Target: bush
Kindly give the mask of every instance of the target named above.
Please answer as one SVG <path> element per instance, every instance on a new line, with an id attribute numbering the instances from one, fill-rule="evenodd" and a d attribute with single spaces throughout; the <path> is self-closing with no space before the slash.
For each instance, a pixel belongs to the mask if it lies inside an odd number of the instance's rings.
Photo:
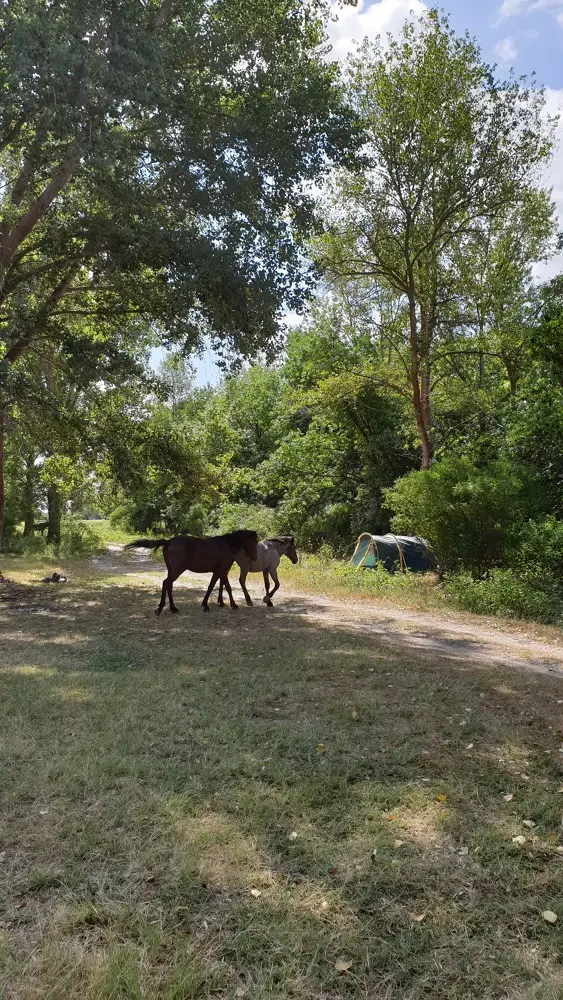
<path id="1" fill-rule="evenodd" d="M 447 597 L 451 598 L 459 608 L 478 614 L 529 619 L 544 623 L 563 624 L 563 601 L 555 592 L 549 593 L 531 586 L 527 581 L 510 569 L 493 569 L 486 580 L 475 580 L 465 575 L 456 575 L 444 585 L 444 591 Z"/>
<path id="2" fill-rule="evenodd" d="M 278 532 L 278 524 L 275 511 L 271 508 L 261 505 L 255 505 L 243 503 L 224 503 L 216 514 L 217 530 L 221 534 L 244 528 L 257 531 L 259 538 L 274 537 Z"/>
<path id="3" fill-rule="evenodd" d="M 83 557 L 91 555 L 99 551 L 104 547 L 98 534 L 84 522 L 75 516 L 71 516 L 62 519 L 61 526 L 61 536 L 58 551 L 65 556 L 79 556 Z"/>
<path id="4" fill-rule="evenodd" d="M 40 555 L 46 552 L 47 545 L 45 536 L 35 535 L 24 536 L 10 533 L 3 540 L 2 551 L 8 553 L 19 555 Z"/>
<path id="5" fill-rule="evenodd" d="M 468 458 L 443 458 L 429 470 L 411 472 L 385 491 L 386 505 L 395 512 L 391 525 L 395 532 L 419 535 L 428 541 L 443 571 L 469 570 L 475 579 L 482 577 L 491 569 L 500 565 L 504 555 L 515 545 L 525 519 L 539 502 L 534 496 L 534 483 L 527 471 L 517 470 L 504 461 L 496 461 L 480 469 Z"/>
<path id="6" fill-rule="evenodd" d="M 208 528 L 208 521 L 206 511 L 202 504 L 193 504 L 188 508 L 187 512 L 183 513 L 181 511 L 175 512 L 173 519 L 176 526 L 177 533 L 199 536 L 206 535 Z"/>
<path id="7" fill-rule="evenodd" d="M 520 576 L 536 589 L 563 598 L 563 522 L 550 515 L 540 521 L 529 521 L 522 532 L 519 546 L 513 558 L 513 565 Z"/>
<path id="8" fill-rule="evenodd" d="M 288 505 L 281 503 L 277 513 L 278 530 L 283 533 L 296 535 L 299 541 L 299 546 L 308 552 L 315 553 L 322 549 L 331 556 L 341 557 L 349 551 L 351 540 L 350 505 L 345 503 L 334 503 L 315 513 L 306 513 L 302 510 L 287 509 Z"/>

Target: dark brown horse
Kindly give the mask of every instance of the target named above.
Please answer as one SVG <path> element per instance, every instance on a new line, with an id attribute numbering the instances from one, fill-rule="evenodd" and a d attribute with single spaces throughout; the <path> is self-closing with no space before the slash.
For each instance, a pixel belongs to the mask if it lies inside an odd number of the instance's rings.
<path id="1" fill-rule="evenodd" d="M 203 610 L 208 611 L 208 600 L 219 578 L 227 590 L 232 608 L 237 608 L 228 578 L 228 573 L 238 553 L 243 550 L 251 560 L 255 560 L 257 553 L 258 537 L 256 531 L 238 530 L 225 535 L 201 538 L 184 535 L 176 536 L 170 539 L 153 540 L 149 539 L 138 540 L 125 546 L 126 549 L 139 548 L 156 549 L 162 547 L 168 574 L 162 585 L 161 598 L 160 603 L 155 613 L 160 616 L 166 602 L 167 593 L 171 612 L 175 614 L 178 610 L 174 603 L 172 589 L 174 581 L 186 570 L 198 573 L 212 573 L 211 581 L 202 603 Z"/>

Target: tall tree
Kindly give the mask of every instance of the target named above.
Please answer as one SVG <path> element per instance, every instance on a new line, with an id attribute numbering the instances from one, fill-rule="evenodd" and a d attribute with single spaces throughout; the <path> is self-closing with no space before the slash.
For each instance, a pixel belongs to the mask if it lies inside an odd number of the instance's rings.
<path id="1" fill-rule="evenodd" d="M 352 280 L 389 289 L 403 305 L 397 362 L 406 376 L 421 447 L 423 468 L 430 466 L 434 447 L 432 393 L 437 353 L 452 348 L 452 330 L 465 337 L 468 296 L 461 294 L 457 267 L 466 249 L 490 256 L 489 234 L 514 218 L 536 228 L 535 239 L 524 239 L 529 261 L 545 254 L 553 231 L 553 205 L 537 179 L 537 170 L 549 160 L 554 124 L 545 118 L 543 92 L 520 81 L 497 82 L 470 36 L 456 37 L 444 16 L 430 10 L 418 25 L 407 21 L 399 38 L 363 44 L 348 66 L 348 91 L 351 103 L 365 124 L 367 169 L 337 174 L 328 214 L 330 230 L 317 244 L 317 255 L 329 277 L 338 283 Z M 470 302 L 472 326 L 475 310 Z M 537 219 L 527 210 L 532 205 Z"/>
<path id="2" fill-rule="evenodd" d="M 2 449 L 4 417 L 10 404 L 9 371 L 38 342 L 57 341 L 61 316 L 80 315 L 119 323 L 124 316 L 150 318 L 168 339 L 194 346 L 204 331 L 229 348 L 248 354 L 275 342 L 277 318 L 284 303 L 296 305 L 308 291 L 310 280 L 301 245 L 312 224 L 312 205 L 305 186 L 354 144 L 353 113 L 342 105 L 335 66 L 324 59 L 324 20 L 330 8 L 325 0 L 221 0 L 211 6 L 204 0 L 122 0 L 70 0 L 66 3 L 37 0 L 0 0 L 0 170 L 2 181 L 0 200 L 0 526 L 3 506 Z"/>

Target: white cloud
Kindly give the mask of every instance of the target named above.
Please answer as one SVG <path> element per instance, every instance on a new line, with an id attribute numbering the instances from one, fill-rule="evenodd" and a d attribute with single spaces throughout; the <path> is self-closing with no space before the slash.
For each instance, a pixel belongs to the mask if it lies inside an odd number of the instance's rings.
<path id="1" fill-rule="evenodd" d="M 525 12 L 527 3 L 529 7 L 530 0 L 503 0 L 499 12 L 499 17 L 502 19 Z"/>
<path id="2" fill-rule="evenodd" d="M 495 54 L 501 63 L 511 63 L 516 57 L 518 53 L 518 49 L 513 39 L 509 37 L 507 37 L 498 42 L 495 48 Z"/>
<path id="3" fill-rule="evenodd" d="M 503 0 L 499 10 L 499 21 L 517 15 L 528 14 L 539 11 L 544 11 L 553 15 L 561 27 L 563 27 L 563 0 Z"/>
<path id="4" fill-rule="evenodd" d="M 359 0 L 357 7 L 339 7 L 333 2 L 333 11 L 338 20 L 329 23 L 328 32 L 333 48 L 332 56 L 342 60 L 353 48 L 353 41 L 361 42 L 366 36 L 373 39 L 379 34 L 384 35 L 389 32 L 393 34 L 397 34 L 408 16 L 421 17 L 426 7 L 424 0 L 381 0 L 368 6 L 365 0 Z"/>

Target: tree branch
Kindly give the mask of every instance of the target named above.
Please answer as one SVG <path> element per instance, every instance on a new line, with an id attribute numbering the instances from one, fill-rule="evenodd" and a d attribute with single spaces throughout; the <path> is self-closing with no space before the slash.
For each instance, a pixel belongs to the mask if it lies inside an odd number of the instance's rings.
<path id="1" fill-rule="evenodd" d="M 24 123 L 25 125 L 25 120 L 22 116 L 15 124 L 0 140 L 0 153 L 18 137 L 22 130 Z"/>
<path id="2" fill-rule="evenodd" d="M 46 211 L 59 192 L 65 187 L 79 164 L 80 158 L 79 144 L 75 143 L 65 160 L 61 163 L 40 195 L 36 198 L 7 235 L 4 237 L 0 254 L 0 279 L 17 249 Z"/>
<path id="3" fill-rule="evenodd" d="M 174 0 L 162 0 L 159 10 L 156 13 L 154 19 L 154 28 L 158 30 L 170 19 L 172 11 Z"/>

